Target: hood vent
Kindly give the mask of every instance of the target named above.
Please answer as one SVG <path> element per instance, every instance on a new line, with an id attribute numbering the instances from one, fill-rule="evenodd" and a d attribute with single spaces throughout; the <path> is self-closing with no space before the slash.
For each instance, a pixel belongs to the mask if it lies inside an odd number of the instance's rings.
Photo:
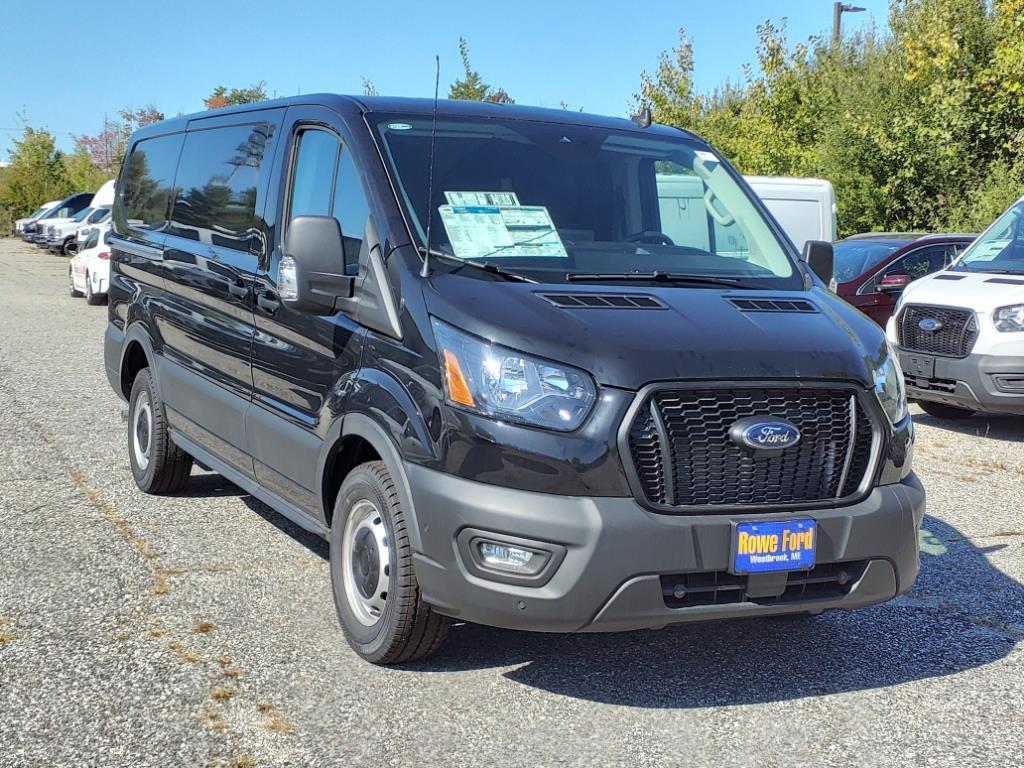
<path id="1" fill-rule="evenodd" d="M 634 309 L 668 309 L 665 304 L 653 296 L 645 294 L 607 294 L 585 293 L 538 293 L 537 295 L 560 308 Z"/>
<path id="2" fill-rule="evenodd" d="M 998 277 L 985 280 L 986 283 L 1004 284 L 1013 285 L 1024 285 L 1024 280 Z"/>
<path id="3" fill-rule="evenodd" d="M 806 314 L 819 312 L 817 307 L 810 302 L 802 299 L 795 300 L 771 298 L 743 298 L 735 297 L 727 300 L 742 312 L 768 313 L 793 313 Z"/>
<path id="4" fill-rule="evenodd" d="M 939 280 L 956 281 L 963 280 L 966 276 L 960 275 L 943 274 L 945 275 L 939 275 L 935 277 L 935 280 Z"/>

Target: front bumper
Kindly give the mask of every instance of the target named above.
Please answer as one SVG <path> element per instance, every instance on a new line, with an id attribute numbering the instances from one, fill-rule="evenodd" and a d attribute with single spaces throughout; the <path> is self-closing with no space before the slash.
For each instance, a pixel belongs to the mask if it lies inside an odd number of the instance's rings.
<path id="1" fill-rule="evenodd" d="M 931 401 L 982 412 L 1017 414 L 1024 414 L 1024 356 L 1014 356 L 972 354 L 960 359 L 935 357 L 934 375 L 931 379 L 906 375 L 908 397 L 917 400 Z M 912 355 L 917 353 L 899 348 L 900 352 Z"/>
<path id="2" fill-rule="evenodd" d="M 925 493 L 913 473 L 901 483 L 877 487 L 864 501 L 851 506 L 803 513 L 682 516 L 653 513 L 626 497 L 564 497 L 481 484 L 408 463 L 406 468 L 421 545 L 413 555 L 422 597 L 442 613 L 472 622 L 521 630 L 560 632 L 636 630 L 692 621 L 857 608 L 886 601 L 911 587 L 919 569 L 917 532 L 924 515 Z M 791 599 L 784 576 L 762 575 L 744 578 L 743 598 L 724 604 L 671 607 L 665 584 L 686 573 L 728 578 L 733 521 L 811 517 L 818 523 L 817 564 L 859 563 L 856 576 L 840 595 Z M 467 529 L 559 546 L 552 573 L 538 586 L 483 577 L 466 552 Z"/>

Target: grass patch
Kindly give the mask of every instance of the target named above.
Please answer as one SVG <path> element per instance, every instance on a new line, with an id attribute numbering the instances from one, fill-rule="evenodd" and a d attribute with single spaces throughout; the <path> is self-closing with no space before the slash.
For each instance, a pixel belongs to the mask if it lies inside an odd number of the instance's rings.
<path id="1" fill-rule="evenodd" d="M 198 621 L 194 626 L 194 632 L 201 634 L 207 634 L 211 632 L 214 628 L 214 624 L 212 622 L 204 621 Z"/>

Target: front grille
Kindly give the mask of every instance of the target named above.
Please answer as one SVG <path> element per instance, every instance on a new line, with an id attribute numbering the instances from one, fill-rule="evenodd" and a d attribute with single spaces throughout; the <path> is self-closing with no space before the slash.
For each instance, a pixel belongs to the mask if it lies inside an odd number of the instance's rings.
<path id="1" fill-rule="evenodd" d="M 741 576 L 722 571 L 665 575 L 660 578 L 665 606 L 674 609 L 688 608 L 701 606 L 746 603 L 769 605 L 823 599 L 832 599 L 848 595 L 853 585 L 862 577 L 868 561 L 821 564 L 808 571 L 796 571 L 788 574 L 786 586 L 780 594 L 766 597 L 751 597 L 747 594 L 748 576 Z"/>
<path id="2" fill-rule="evenodd" d="M 967 356 L 973 347 L 978 334 L 974 313 L 970 310 L 966 309 L 917 305 L 906 305 L 901 312 L 898 324 L 899 343 L 902 348 L 935 355 L 961 358 Z M 925 320 L 934 320 L 941 324 L 936 330 L 928 331 L 921 328 L 920 323 Z"/>
<path id="3" fill-rule="evenodd" d="M 641 404 L 628 431 L 628 447 L 636 478 L 636 492 L 641 501 L 661 508 L 724 507 L 740 506 L 757 507 L 837 500 L 857 494 L 870 467 L 874 438 L 871 419 L 852 388 L 762 387 L 734 388 L 655 389 Z M 785 418 L 802 432 L 799 442 L 773 455 L 758 455 L 732 441 L 729 429 L 739 420 L 749 417 Z"/>

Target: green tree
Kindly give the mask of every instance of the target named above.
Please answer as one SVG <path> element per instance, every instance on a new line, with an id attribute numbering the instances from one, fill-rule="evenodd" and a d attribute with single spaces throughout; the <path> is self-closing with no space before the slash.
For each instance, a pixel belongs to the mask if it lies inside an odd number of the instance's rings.
<path id="1" fill-rule="evenodd" d="M 25 216 L 45 201 L 64 197 L 74 190 L 65 173 L 64 154 L 58 150 L 53 136 L 48 131 L 35 129 L 25 124 L 21 138 L 13 140 L 14 147 L 9 152 L 10 165 L 4 171 L 3 184 L 0 188 L 0 204 L 6 207 L 15 219 Z"/>
<path id="2" fill-rule="evenodd" d="M 484 82 L 478 72 L 472 68 L 469 56 L 468 42 L 460 36 L 459 43 L 459 50 L 464 72 L 462 78 L 458 79 L 451 84 L 448 98 L 475 101 L 486 101 L 511 104 L 516 102 L 503 88 L 493 88 Z"/>
<path id="3" fill-rule="evenodd" d="M 246 88 L 235 88 L 229 89 L 222 85 L 215 87 L 211 94 L 204 101 L 205 109 L 215 109 L 233 105 L 246 104 L 267 100 L 266 82 L 261 80 Z"/>
<path id="4" fill-rule="evenodd" d="M 837 45 L 820 35 L 794 46 L 787 42 L 784 25 L 761 24 L 755 65 L 747 68 L 742 83 L 726 83 L 706 95 L 693 90 L 693 49 L 682 30 L 677 48 L 661 56 L 655 75 L 642 74 L 636 102 L 651 106 L 656 120 L 702 133 L 745 173 L 818 176 L 831 180 L 837 191 L 840 230 L 981 228 L 1024 189 L 1024 0 L 895 0 L 891 5 L 888 37 L 871 30 L 843 38 Z"/>

